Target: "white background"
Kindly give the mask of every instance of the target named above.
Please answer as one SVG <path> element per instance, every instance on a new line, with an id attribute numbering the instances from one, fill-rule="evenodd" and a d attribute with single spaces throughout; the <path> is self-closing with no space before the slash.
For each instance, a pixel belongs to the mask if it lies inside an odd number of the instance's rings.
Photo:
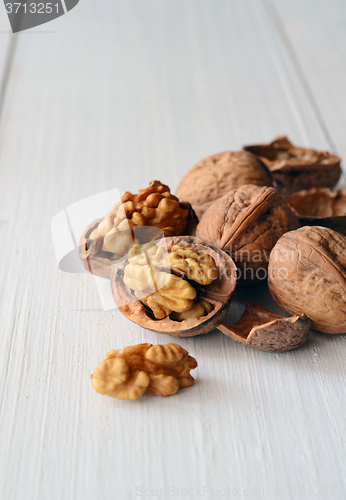
<path id="1" fill-rule="evenodd" d="M 175 189 L 181 176 L 199 159 L 221 150 L 240 149 L 243 144 L 271 141 L 276 134 L 286 134 L 299 145 L 331 150 L 346 157 L 346 13 L 345 0 L 82 0 L 68 15 L 17 36 L 11 35 L 4 8 L 0 5 L 1 120 L 0 125 L 1 344 L 0 355 L 0 500 L 74 500 L 156 498 L 173 498 L 192 488 L 185 497 L 221 498 L 224 493 L 230 497 L 275 498 L 318 498 L 346 498 L 345 336 L 312 335 L 304 347 L 284 354 L 262 353 L 240 345 L 217 332 L 177 341 L 199 360 L 195 385 L 168 399 L 148 395 L 133 403 L 100 396 L 91 388 L 90 375 L 109 349 L 142 342 L 164 343 L 173 339 L 143 330 L 116 312 L 102 312 L 92 276 L 62 273 L 57 267 L 49 226 L 54 215 L 74 202 L 108 189 L 131 190 L 146 187 L 150 180 L 158 179 Z M 238 288 L 227 322 L 237 321 L 249 297 L 277 312 L 263 285 L 252 288 Z"/>

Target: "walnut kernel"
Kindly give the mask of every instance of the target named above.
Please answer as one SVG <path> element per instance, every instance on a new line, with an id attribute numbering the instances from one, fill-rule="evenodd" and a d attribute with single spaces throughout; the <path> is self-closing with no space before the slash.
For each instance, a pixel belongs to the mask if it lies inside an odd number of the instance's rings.
<path id="1" fill-rule="evenodd" d="M 127 347 L 121 350 L 111 350 L 107 352 L 105 360 L 96 368 L 92 375 L 92 385 L 98 393 L 103 394 L 119 399 L 136 400 L 146 392 L 151 392 L 160 396 L 168 396 L 176 394 L 179 388 L 191 386 L 194 380 L 190 373 L 191 370 L 197 367 L 197 362 L 193 357 L 189 356 L 187 351 L 177 344 L 169 343 L 162 345 L 153 345 L 148 343 Z"/>

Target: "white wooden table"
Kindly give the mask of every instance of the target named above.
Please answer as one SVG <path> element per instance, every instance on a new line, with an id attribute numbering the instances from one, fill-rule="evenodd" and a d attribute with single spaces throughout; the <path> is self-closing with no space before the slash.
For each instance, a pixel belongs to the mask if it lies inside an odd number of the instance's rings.
<path id="1" fill-rule="evenodd" d="M 170 398 L 147 396 L 134 403 L 99 396 L 91 387 L 90 375 L 109 349 L 142 342 L 162 343 L 172 339 L 142 330 L 115 311 L 103 312 L 92 275 L 63 273 L 57 267 L 50 232 L 51 219 L 59 211 L 81 199 L 112 188 L 135 191 L 157 178 L 175 188 L 182 175 L 200 158 L 222 150 L 241 148 L 243 144 L 271 140 L 276 134 L 286 134 L 298 144 L 333 150 L 346 157 L 346 12 L 344 0 L 102 0 L 82 0 L 74 10 L 51 23 L 15 36 L 11 35 L 4 8 L 0 4 L 0 79 L 1 83 L 0 160 L 1 307 L 0 394 L 0 500 L 74 500 L 156 498 L 315 498 L 346 498 L 345 337 L 312 334 L 306 346 L 284 354 L 261 353 L 236 343 L 217 332 L 177 341 L 199 361 L 195 385 Z M 253 289 L 239 289 L 230 310 L 229 323 L 238 319 L 248 297 L 277 311 L 262 285 Z"/>

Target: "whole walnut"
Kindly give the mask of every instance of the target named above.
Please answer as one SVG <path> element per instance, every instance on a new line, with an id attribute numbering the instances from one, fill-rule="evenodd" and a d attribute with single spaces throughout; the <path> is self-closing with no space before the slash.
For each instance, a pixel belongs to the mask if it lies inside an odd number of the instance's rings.
<path id="1" fill-rule="evenodd" d="M 276 303 L 288 314 L 304 314 L 313 321 L 312 328 L 318 331 L 331 334 L 346 333 L 346 236 L 331 229 L 319 226 L 307 226 L 287 233 L 280 238 L 273 249 L 270 257 L 268 273 L 268 281 L 271 294 Z"/>
<path id="2" fill-rule="evenodd" d="M 227 151 L 210 156 L 200 161 L 193 167 L 188 172 L 181 180 L 176 191 L 176 195 L 181 199 L 188 200 L 191 204 L 199 219 L 214 201 L 218 199 L 233 189 L 245 184 L 251 184 L 261 186 L 272 186 L 271 177 L 269 171 L 263 162 L 252 154 L 244 151 L 236 151 L 238 152 Z"/>
<path id="3" fill-rule="evenodd" d="M 79 255 L 85 268 L 92 273 L 109 279 L 111 263 L 124 256 L 137 242 L 144 243 L 163 236 L 177 236 L 185 234 L 189 235 L 194 234 L 198 220 L 189 202 L 182 202 L 175 196 L 170 193 L 170 188 L 159 181 L 152 181 L 148 188 L 142 189 L 136 195 L 126 191 L 121 197 L 121 201 L 115 204 L 111 212 L 106 215 L 103 219 L 92 222 L 85 230 L 81 238 Z"/>
<path id="4" fill-rule="evenodd" d="M 196 230 L 196 236 L 207 242 L 216 245 L 230 255 L 238 267 L 238 280 L 242 283 L 257 281 L 266 279 L 269 256 L 272 249 L 279 238 L 286 232 L 298 227 L 298 218 L 273 187 L 260 187 L 252 185 L 245 185 L 231 191 L 213 203 L 205 213 Z"/>

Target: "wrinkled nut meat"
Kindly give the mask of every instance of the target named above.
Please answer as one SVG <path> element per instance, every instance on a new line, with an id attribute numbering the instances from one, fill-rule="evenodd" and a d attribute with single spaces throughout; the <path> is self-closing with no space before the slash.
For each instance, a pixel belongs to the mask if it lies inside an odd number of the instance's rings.
<path id="1" fill-rule="evenodd" d="M 133 194 L 126 192 L 121 196 L 121 201 L 114 206 L 111 212 L 101 220 L 95 221 L 87 227 L 81 239 L 79 255 L 86 269 L 93 273 L 106 278 L 110 277 L 110 267 L 113 261 L 123 257 L 136 242 L 143 243 L 162 236 L 176 236 L 184 234 L 194 234 L 198 220 L 189 202 L 180 202 L 178 198 L 170 193 L 169 187 L 158 181 L 152 181 L 148 188 L 140 190 L 138 194 Z M 148 226 L 154 229 L 152 231 L 148 230 Z M 145 229 L 141 233 L 140 228 Z"/>
<path id="2" fill-rule="evenodd" d="M 269 256 L 272 249 L 279 237 L 286 232 L 298 227 L 298 221 L 297 217 L 274 188 L 245 185 L 228 193 L 211 205 L 204 215 L 196 230 L 196 236 L 202 239 L 208 243 L 212 243 L 231 255 L 238 268 L 238 278 L 240 283 L 246 283 L 266 279 Z"/>
<path id="3" fill-rule="evenodd" d="M 294 192 L 312 187 L 327 187 L 331 188 L 336 185 L 341 175 L 340 158 L 332 154 L 294 146 L 285 136 L 279 136 L 272 143 L 266 144 L 247 146 L 243 149 L 254 154 L 264 162 L 269 169 L 275 186 L 281 194 L 286 195 Z"/>
<path id="4" fill-rule="evenodd" d="M 177 344 L 169 343 L 162 345 L 154 345 L 147 343 L 127 347 L 121 350 L 111 350 L 107 352 L 105 360 L 96 368 L 92 375 L 92 385 L 99 394 L 107 395 L 122 400 L 136 400 L 146 392 L 151 392 L 159 396 L 168 396 L 176 394 L 179 388 L 192 386 L 194 380 L 189 371 L 197 367 L 197 362 L 193 357 L 189 356 L 187 351 Z"/>
<path id="5" fill-rule="evenodd" d="M 272 182 L 268 169 L 263 163 L 250 153 L 242 151 L 234 152 L 228 151 L 210 156 L 197 163 L 182 179 L 177 189 L 176 194 L 179 198 L 189 200 L 199 219 L 214 201 L 218 199 L 228 192 L 244 184 L 251 184 L 261 186 L 272 186 Z"/>
<path id="6" fill-rule="evenodd" d="M 287 203 L 297 215 L 302 226 L 312 226 L 316 225 L 330 228 L 346 235 L 346 189 L 342 189 L 338 191 L 334 192 L 327 188 L 312 188 L 310 189 L 297 192 L 287 196 L 286 201 Z"/>
<path id="7" fill-rule="evenodd" d="M 304 314 L 313 321 L 312 328 L 318 331 L 331 334 L 346 333 L 346 236 L 327 228 L 317 226 L 313 227 L 309 226 L 287 233 L 280 238 L 273 249 L 270 258 L 268 272 L 269 289 L 274 300 L 286 313 L 293 315 Z"/>
<path id="8" fill-rule="evenodd" d="M 272 352 L 282 352 L 296 348 L 303 344 L 307 339 L 312 321 L 304 315 L 298 316 L 298 315 L 287 318 L 270 312 L 251 301 L 248 301 L 246 309 L 237 323 L 232 326 L 221 325 L 217 328 L 223 333 L 234 340 L 245 345 L 261 351 Z"/>
<path id="9" fill-rule="evenodd" d="M 111 283 L 113 298 L 120 311 L 132 321 L 149 330 L 178 337 L 184 337 L 207 333 L 214 329 L 222 322 L 228 311 L 230 300 L 236 284 L 236 266 L 229 256 L 213 245 L 209 245 L 195 237 L 188 236 L 165 238 L 155 243 L 136 247 L 130 251 L 128 257 L 112 265 Z"/>

